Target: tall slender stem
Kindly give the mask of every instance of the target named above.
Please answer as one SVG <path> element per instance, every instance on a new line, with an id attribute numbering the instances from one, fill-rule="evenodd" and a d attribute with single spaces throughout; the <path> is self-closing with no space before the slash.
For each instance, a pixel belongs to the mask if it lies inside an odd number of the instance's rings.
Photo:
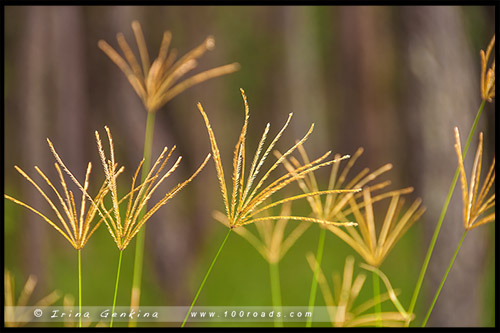
<path id="1" fill-rule="evenodd" d="M 308 308 L 308 312 L 312 313 L 315 302 L 315 300 L 317 293 L 318 278 L 320 267 L 322 261 L 322 257 L 324 250 L 325 237 L 326 233 L 326 228 L 320 228 L 320 233 L 317 250 L 316 257 L 316 263 L 314 269 L 313 277 L 312 281 L 310 294 Z M 312 327 L 312 316 L 307 318 L 306 327 Z"/>
<path id="2" fill-rule="evenodd" d="M 282 312 L 281 291 L 280 283 L 279 268 L 279 262 L 269 262 L 270 273 L 271 289 L 273 308 L 278 312 Z M 275 327 L 283 327 L 283 323 L 281 317 L 275 316 Z"/>
<path id="3" fill-rule="evenodd" d="M 131 295 L 131 309 L 137 309 L 140 303 L 142 273 L 144 253 L 145 233 L 146 225 L 144 225 L 138 233 L 136 239 L 133 276 Z M 141 180 L 144 181 L 150 170 L 152 149 L 154 129 L 155 119 L 156 112 L 148 112 L 145 136 L 143 159 L 144 157 L 144 163 L 142 169 Z M 129 327 L 136 327 L 136 319 L 129 320 Z M 138 220 L 140 220 L 144 214 L 146 207 L 139 214 Z"/>
<path id="4" fill-rule="evenodd" d="M 80 249 L 76 252 L 78 252 L 78 268 L 79 286 L 79 315 L 80 313 L 79 322 L 79 326 L 81 329 L 82 325 L 82 321 L 81 317 L 82 309 L 82 291 L 81 284 L 82 280 L 81 267 L 81 251 Z"/>
<path id="5" fill-rule="evenodd" d="M 439 286 L 430 307 L 424 320 L 421 327 L 425 327 L 428 320 L 435 304 L 443 286 L 451 269 L 454 262 L 461 247 L 467 233 L 467 230 L 465 230 L 461 238 L 453 256 L 445 273 L 440 285 Z"/>
<path id="6" fill-rule="evenodd" d="M 117 293 L 119 281 L 121 266 L 123 250 L 120 250 L 117 273 L 116 279 L 114 296 L 112 309 L 112 313 L 114 313 L 116 303 Z M 111 316 L 110 328 L 113 324 L 113 316 Z"/>
<path id="7" fill-rule="evenodd" d="M 376 325 L 377 327 L 381 327 L 382 326 L 381 315 L 381 308 L 380 287 L 380 282 L 379 277 L 375 271 L 373 271 L 373 289 L 375 305 L 374 307 L 375 309 L 375 313 L 377 317 Z"/>
<path id="8" fill-rule="evenodd" d="M 181 326 L 182 327 L 184 327 L 189 315 L 190 314 L 193 307 L 196 302 L 199 295 L 211 271 L 216 261 L 230 234 L 232 229 L 229 229 L 224 239 L 215 256 L 203 280 L 187 313 Z"/>
<path id="9" fill-rule="evenodd" d="M 452 196 L 455 187 L 458 179 L 459 173 L 459 168 L 457 167 L 456 171 L 445 202 L 443 207 L 430 244 L 422 267 L 420 272 L 414 292 L 411 300 L 408 312 L 413 313 L 416 303 L 426 271 L 428 267 L 433 250 L 438 236 Z M 462 155 L 464 159 L 467 152 L 472 138 L 485 105 L 485 101 L 483 101 L 480 106 L 473 124 L 468 136 L 468 138 Z M 407 321 L 405 326 L 409 326 L 410 322 L 411 321 Z"/>

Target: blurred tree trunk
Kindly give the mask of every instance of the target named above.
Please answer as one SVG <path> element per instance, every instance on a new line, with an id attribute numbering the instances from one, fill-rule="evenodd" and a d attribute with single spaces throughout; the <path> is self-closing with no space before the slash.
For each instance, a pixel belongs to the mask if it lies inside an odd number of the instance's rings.
<path id="1" fill-rule="evenodd" d="M 21 13 L 25 16 L 26 26 L 20 47 L 19 69 L 15 72 L 19 75 L 16 81 L 23 85 L 16 89 L 24 95 L 18 96 L 21 118 L 19 124 L 18 139 L 24 150 L 22 161 L 9 164 L 19 164 L 34 180 L 45 188 L 39 181 L 40 177 L 34 173 L 33 166 L 38 166 L 53 182 L 57 187 L 58 181 L 54 180 L 53 158 L 45 140 L 48 136 L 53 142 L 58 152 L 77 178 L 83 181 L 86 165 L 86 157 L 82 133 L 86 128 L 85 124 L 87 108 L 86 101 L 84 51 L 80 48 L 83 44 L 82 25 L 79 7 L 55 7 L 51 9 L 42 7 L 30 7 Z M 46 270 L 48 266 L 46 244 L 51 244 L 53 239 L 60 240 L 54 232 L 47 233 L 47 225 L 36 215 L 23 210 L 26 232 L 23 238 L 26 273 L 36 275 L 41 283 L 39 289 L 46 287 Z M 47 210 L 47 204 L 30 182 L 22 180 L 22 185 L 26 198 L 21 199 L 43 212 Z M 68 186 L 72 187 L 71 181 Z"/>
<path id="2" fill-rule="evenodd" d="M 475 113 L 480 104 L 478 76 L 479 56 L 469 54 L 460 8 L 454 7 L 436 7 L 406 7 L 400 10 L 400 18 L 404 28 L 402 39 L 406 45 L 407 79 L 408 84 L 406 102 L 409 110 L 406 114 L 414 149 L 417 153 L 413 156 L 411 173 L 415 179 L 412 183 L 422 197 L 427 210 L 422 220 L 426 236 L 417 259 L 421 263 L 435 228 L 457 165 L 457 158 L 453 147 L 454 143 L 453 126 L 459 126 L 463 145 L 472 125 Z M 437 302 L 429 321 L 429 326 L 470 326 L 479 325 L 481 280 L 484 263 L 478 259 L 484 257 L 486 241 L 484 228 L 472 230 L 467 236 L 447 281 Z M 416 317 L 417 324 L 421 323 L 463 232 L 462 202 L 460 182 L 458 182 L 438 239 L 426 277 L 427 285 L 419 300 L 422 315 Z M 477 146 L 479 132 L 484 126 L 482 121 L 479 125 L 470 147 L 466 160 L 470 162 Z M 466 163 L 466 167 L 470 171 L 471 163 Z"/>
<path id="3" fill-rule="evenodd" d="M 395 166 L 391 176 L 394 186 L 400 186 L 401 180 L 399 175 L 405 167 L 404 163 L 407 152 L 404 148 L 406 141 L 404 130 L 398 126 L 399 113 L 395 106 L 396 88 L 394 59 L 395 55 L 394 44 L 394 31 L 390 29 L 391 24 L 387 24 L 392 17 L 392 9 L 385 7 L 360 7 L 350 6 L 340 8 L 340 36 L 339 51 L 341 55 L 339 64 L 340 71 L 342 114 L 339 118 L 341 125 L 339 137 L 344 139 L 338 143 L 346 153 L 353 154 L 360 145 L 365 148 L 363 168 L 368 167 L 373 170 L 389 162 Z M 355 168 L 362 168 L 358 164 Z"/>
<path id="4" fill-rule="evenodd" d="M 287 110 L 294 113 L 293 120 L 291 126 L 294 139 L 303 136 L 312 122 L 317 124 L 311 137 L 306 145 L 309 156 L 313 158 L 321 155 L 333 147 L 328 141 L 327 126 L 322 126 L 326 121 L 327 106 L 324 80 L 318 42 L 318 27 L 314 22 L 315 7 L 303 7 L 285 6 L 280 8 L 283 12 L 283 31 L 285 47 L 285 67 L 284 80 L 289 98 Z"/>
<path id="5" fill-rule="evenodd" d="M 39 7 L 29 7 L 22 14 L 26 23 L 20 45 L 20 58 L 17 63 L 18 83 L 17 92 L 22 93 L 18 98 L 20 111 L 22 110 L 19 129 L 17 136 L 23 150 L 23 160 L 18 165 L 30 175 L 34 175 L 33 166 L 37 165 L 41 169 L 45 171 L 50 167 L 51 163 L 47 163 L 49 154 L 48 148 L 45 140 L 46 128 L 50 120 L 46 90 L 47 84 L 41 84 L 48 73 L 50 55 L 49 50 L 49 21 L 47 8 Z M 47 257 L 47 229 L 38 216 L 24 210 L 21 214 L 25 214 L 23 230 L 23 260 L 25 275 L 32 274 L 37 276 L 40 284 L 39 289 L 43 290 L 46 286 L 45 274 L 47 266 L 43 264 Z M 33 185 L 23 178 L 22 183 L 23 193 L 27 193 L 23 200 L 34 207 L 43 207 L 45 202 Z M 13 161 L 9 167 L 17 163 Z M 17 173 L 15 177 L 22 177 Z"/>
<path id="6" fill-rule="evenodd" d="M 53 68 L 55 87 L 55 105 L 54 109 L 56 130 L 53 135 L 53 142 L 56 146 L 58 152 L 63 159 L 68 162 L 68 166 L 77 179 L 83 183 L 88 160 L 88 152 L 83 148 L 93 141 L 92 132 L 88 130 L 87 121 L 90 115 L 87 103 L 88 99 L 87 88 L 87 66 L 84 47 L 86 37 L 83 30 L 82 7 L 63 6 L 54 8 L 48 20 L 51 24 L 51 37 L 54 46 L 50 58 L 53 62 L 49 65 Z"/>

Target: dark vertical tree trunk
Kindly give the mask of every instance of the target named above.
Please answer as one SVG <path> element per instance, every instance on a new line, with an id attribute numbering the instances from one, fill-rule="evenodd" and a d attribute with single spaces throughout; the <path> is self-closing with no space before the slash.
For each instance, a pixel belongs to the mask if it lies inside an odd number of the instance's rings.
<path id="1" fill-rule="evenodd" d="M 373 169 L 391 161 L 395 166 L 392 177 L 396 187 L 399 182 L 397 174 L 401 172 L 402 166 L 400 162 L 404 159 L 404 154 L 400 156 L 405 140 L 405 133 L 397 126 L 398 112 L 395 107 L 395 69 L 393 60 L 394 56 L 394 32 L 390 28 L 390 21 L 392 17 L 391 9 L 380 7 L 341 7 L 341 38 L 338 52 L 342 55 L 340 62 L 342 69 L 341 73 L 342 91 L 342 120 L 341 137 L 347 138 L 340 143 L 352 153 L 360 146 L 365 147 L 365 157 L 366 165 Z"/>
<path id="2" fill-rule="evenodd" d="M 285 53 L 286 55 L 284 65 L 285 69 L 283 81 L 289 97 L 287 110 L 294 113 L 293 121 L 291 125 L 293 137 L 298 138 L 304 135 L 312 122 L 317 124 L 314 130 L 314 134 L 308 141 L 306 146 L 311 158 L 318 156 L 326 150 L 332 149 L 332 144 L 328 142 L 328 127 L 320 125 L 326 123 L 327 103 L 324 80 L 318 42 L 318 27 L 314 22 L 314 7 L 294 7 L 288 6 L 280 8 L 283 12 L 283 29 Z"/>
<path id="3" fill-rule="evenodd" d="M 457 165 L 457 157 L 453 148 L 454 140 L 453 127 L 458 125 L 464 145 L 480 102 L 478 76 L 479 57 L 466 52 L 468 48 L 460 9 L 456 7 L 408 7 L 400 10 L 401 21 L 405 28 L 402 36 L 407 52 L 405 56 L 408 67 L 406 104 L 410 110 L 406 114 L 413 146 L 416 153 L 413 157 L 411 173 L 414 178 L 413 184 L 422 197 L 427 209 L 422 221 L 425 228 L 425 239 L 422 244 L 421 252 L 426 251 L 436 225 Z M 480 228 L 470 232 L 467 236 L 447 281 L 437 302 L 429 321 L 429 326 L 467 326 L 478 325 L 480 312 L 481 273 L 484 263 L 478 259 L 484 256 L 486 242 L 485 231 Z M 437 242 L 426 278 L 427 283 L 419 301 L 422 305 L 421 310 L 426 312 L 441 280 L 464 229 L 463 224 L 461 192 L 460 183 L 458 182 Z M 477 146 L 479 131 L 485 126 L 482 120 L 472 141 L 466 161 L 470 162 Z M 415 319 L 419 324 L 424 317 L 419 316 Z M 471 163 L 466 163 L 466 167 L 470 171 Z M 423 254 L 417 257 L 419 261 L 423 259 Z"/>
<path id="4" fill-rule="evenodd" d="M 88 142 L 93 142 L 92 132 L 86 124 L 91 115 L 88 105 L 87 82 L 87 65 L 85 57 L 84 42 L 86 37 L 83 30 L 81 7 L 56 7 L 50 12 L 51 34 L 53 44 L 50 67 L 54 73 L 55 91 L 54 119 L 56 130 L 53 137 L 53 142 L 62 158 L 68 162 L 68 166 L 77 179 L 83 183 L 88 159 L 87 152 L 84 148 Z"/>
<path id="5" fill-rule="evenodd" d="M 47 8 L 39 7 L 30 7 L 23 13 L 26 24 L 23 34 L 20 52 L 21 57 L 17 63 L 19 74 L 17 92 L 22 94 L 19 98 L 19 108 L 23 110 L 17 140 L 24 151 L 22 160 L 19 166 L 35 179 L 39 178 L 32 166 L 36 165 L 45 172 L 51 165 L 46 158 L 50 156 L 45 138 L 46 129 L 51 121 L 48 110 L 47 84 L 41 84 L 48 75 L 48 64 L 50 57 L 48 45 L 49 39 L 49 14 Z M 21 214 L 25 214 L 23 239 L 24 265 L 25 274 L 33 274 L 38 277 L 41 288 L 46 286 L 45 274 L 47 253 L 45 245 L 47 238 L 46 228 L 38 216 L 24 210 Z M 45 206 L 45 201 L 29 182 L 23 179 L 22 182 L 23 192 L 27 194 L 24 200 L 34 207 L 41 207 Z M 12 161 L 10 167 L 18 162 Z M 15 177 L 21 177 L 17 172 Z"/>

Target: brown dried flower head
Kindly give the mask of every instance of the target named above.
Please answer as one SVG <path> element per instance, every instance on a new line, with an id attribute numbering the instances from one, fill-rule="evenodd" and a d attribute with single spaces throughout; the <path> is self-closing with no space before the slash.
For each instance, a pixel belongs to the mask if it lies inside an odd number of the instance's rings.
<path id="1" fill-rule="evenodd" d="M 163 37 L 157 58 L 150 65 L 150 59 L 142 29 L 138 21 L 132 21 L 132 27 L 140 54 L 141 66 L 122 33 L 117 33 L 117 41 L 125 57 L 120 56 L 106 41 L 100 40 L 97 44 L 121 70 L 126 76 L 135 91 L 142 101 L 148 112 L 155 112 L 173 98 L 188 88 L 212 78 L 228 74 L 237 71 L 240 67 L 238 63 L 222 66 L 205 71 L 195 75 L 178 83 L 181 78 L 196 67 L 198 63 L 196 59 L 200 57 L 208 50 L 212 50 L 215 46 L 215 39 L 211 36 L 207 37 L 203 43 L 176 61 L 177 50 L 169 50 L 172 34 L 168 31 L 164 32 Z"/>
<path id="2" fill-rule="evenodd" d="M 456 141 L 455 148 L 457 154 L 462 188 L 462 193 L 464 208 L 463 207 L 464 229 L 469 230 L 484 224 L 495 220 L 495 214 L 494 210 L 495 204 L 495 192 L 487 198 L 487 196 L 490 191 L 495 180 L 495 157 L 493 160 L 480 191 L 479 190 L 480 177 L 482 165 L 483 141 L 483 133 L 479 133 L 479 143 L 475 157 L 470 180 L 470 189 L 468 185 L 463 161 L 462 150 L 460 142 L 459 130 L 455 126 L 455 137 Z M 488 211 L 494 211 L 485 215 Z"/>
<path id="3" fill-rule="evenodd" d="M 220 154 L 209 120 L 200 103 L 198 103 L 198 108 L 204 119 L 209 136 L 215 165 L 225 206 L 227 219 L 227 227 L 234 228 L 255 222 L 269 220 L 295 220 L 336 225 L 357 225 L 353 222 L 333 222 L 318 218 L 295 216 L 276 216 L 256 217 L 257 214 L 262 213 L 276 206 L 299 199 L 324 194 L 342 192 L 356 192 L 360 189 L 324 191 L 303 194 L 287 198 L 264 205 L 264 202 L 277 192 L 296 180 L 304 177 L 309 173 L 321 167 L 333 164 L 350 156 L 345 156 L 341 158 L 323 162 L 328 156 L 329 152 L 308 164 L 285 174 L 261 189 L 270 175 L 297 147 L 305 142 L 313 130 L 314 123 L 304 137 L 277 160 L 261 178 L 253 188 L 253 186 L 266 159 L 288 125 L 292 116 L 290 112 L 288 119 L 283 127 L 261 156 L 270 126 L 268 123 L 260 141 L 251 165 L 249 173 L 245 184 L 245 145 L 249 114 L 249 108 L 244 91 L 240 88 L 245 106 L 245 118 L 241 133 L 235 148 L 233 162 L 233 173 L 232 177 L 233 185 L 231 200 L 227 191 L 224 172 L 221 161 Z"/>

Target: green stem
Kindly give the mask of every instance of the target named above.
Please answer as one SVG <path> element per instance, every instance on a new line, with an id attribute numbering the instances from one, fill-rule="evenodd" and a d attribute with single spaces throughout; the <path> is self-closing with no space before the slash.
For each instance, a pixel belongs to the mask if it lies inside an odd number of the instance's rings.
<path id="1" fill-rule="evenodd" d="M 444 219 L 449 204 L 458 179 L 459 173 L 459 168 L 457 167 L 456 171 L 445 202 L 443 207 L 430 244 L 422 267 L 420 272 L 414 292 L 411 300 L 408 312 L 413 313 L 416 303 L 423 281 L 425 274 L 429 264 L 432 253 Z M 471 129 L 469 133 L 467 141 L 463 151 L 463 158 L 465 158 L 467 152 L 472 138 L 485 105 L 485 101 L 483 101 L 480 106 L 473 124 Z M 405 325 L 408 327 L 410 323 L 408 320 Z"/>
<path id="2" fill-rule="evenodd" d="M 434 298 L 429 309 L 425 318 L 422 324 L 422 327 L 425 327 L 432 311 L 435 304 L 443 286 L 451 269 L 454 262 L 461 247 L 465 237 L 467 233 L 467 229 L 463 234 L 452 258 L 447 269 L 443 278 L 438 288 Z"/>
<path id="3" fill-rule="evenodd" d="M 380 288 L 380 283 L 379 276 L 373 270 L 373 289 L 375 305 L 374 307 L 377 318 L 376 327 L 381 327 L 382 325 L 381 316 L 381 309 Z"/>
<path id="4" fill-rule="evenodd" d="M 226 235 L 213 260 L 202 282 L 188 311 L 181 326 L 182 327 L 184 327 L 189 315 L 190 314 L 193 307 L 196 302 L 199 295 L 211 271 L 216 261 L 230 234 L 232 229 L 229 229 L 228 233 Z"/>
<path id="5" fill-rule="evenodd" d="M 320 228 L 320 233 L 317 250 L 316 257 L 316 262 L 313 275 L 309 300 L 308 311 L 312 313 L 315 302 L 315 300 L 317 293 L 318 277 L 322 260 L 322 256 L 324 251 L 324 247 L 326 231 L 326 228 Z M 307 318 L 306 327 L 312 327 L 312 316 Z"/>
<path id="6" fill-rule="evenodd" d="M 278 312 L 282 312 L 281 292 L 279 272 L 279 266 L 278 262 L 269 262 L 270 272 L 271 289 L 273 308 Z M 279 319 L 276 315 L 275 320 L 275 327 L 283 327 L 283 323 L 281 317 Z"/>
<path id="7" fill-rule="evenodd" d="M 80 315 L 79 320 L 79 326 L 81 329 L 82 325 L 82 321 L 81 317 L 82 309 L 81 310 L 82 304 L 82 291 L 81 284 L 82 280 L 81 267 L 81 250 L 78 250 L 78 268 L 79 286 L 79 311 Z"/>
<path id="8" fill-rule="evenodd" d="M 114 296 L 112 309 L 112 313 L 114 313 L 116 303 L 117 293 L 119 281 L 121 266 L 123 250 L 120 250 L 117 273 L 116 280 Z M 110 328 L 113 324 L 113 316 L 111 316 Z"/>
<path id="9" fill-rule="evenodd" d="M 138 308 L 140 301 L 142 273 L 144 253 L 145 233 L 146 225 L 145 224 L 137 234 L 136 241 L 134 263 L 133 278 L 131 294 L 131 309 Z M 145 136 L 144 151 L 143 155 L 144 161 L 142 168 L 141 182 L 144 182 L 150 170 L 155 119 L 156 112 L 148 112 Z M 129 327 L 136 327 L 136 321 L 134 318 L 129 321 Z M 145 213 L 146 207 L 139 213 L 138 220 L 140 220 Z"/>

